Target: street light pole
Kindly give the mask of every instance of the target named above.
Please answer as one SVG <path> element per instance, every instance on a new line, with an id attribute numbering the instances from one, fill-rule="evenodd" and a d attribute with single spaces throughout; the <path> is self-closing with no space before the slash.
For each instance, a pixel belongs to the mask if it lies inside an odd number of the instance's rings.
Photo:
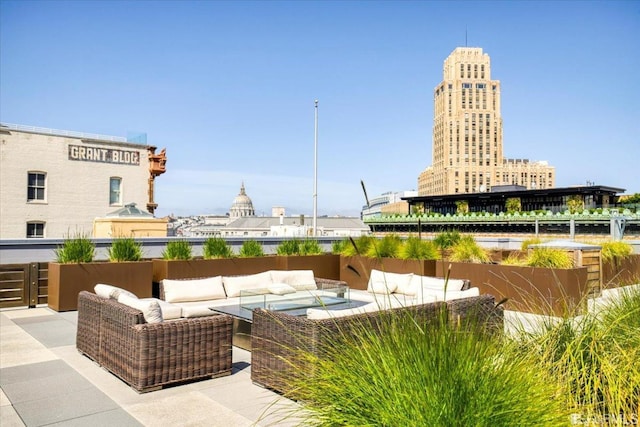
<path id="1" fill-rule="evenodd" d="M 318 143 L 318 100 L 315 100 L 315 126 L 314 149 L 314 180 L 313 203 L 313 237 L 317 237 L 317 167 L 318 147 L 317 149 Z"/>

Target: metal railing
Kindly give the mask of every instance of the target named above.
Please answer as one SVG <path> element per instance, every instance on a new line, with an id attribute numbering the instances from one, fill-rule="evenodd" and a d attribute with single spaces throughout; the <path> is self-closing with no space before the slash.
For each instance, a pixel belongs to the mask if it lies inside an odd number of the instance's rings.
<path id="1" fill-rule="evenodd" d="M 0 123 L 0 127 L 18 131 L 22 131 L 43 134 L 61 136 L 65 136 L 88 139 L 92 139 L 119 142 L 127 142 L 127 138 L 123 137 L 103 135 L 100 134 L 86 133 L 74 131 L 62 130 L 48 128 L 7 123 Z"/>

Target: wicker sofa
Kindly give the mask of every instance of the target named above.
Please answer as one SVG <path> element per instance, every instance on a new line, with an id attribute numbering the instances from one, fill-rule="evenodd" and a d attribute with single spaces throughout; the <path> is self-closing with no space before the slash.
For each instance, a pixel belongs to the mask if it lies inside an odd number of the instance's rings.
<path id="1" fill-rule="evenodd" d="M 389 314 L 400 313 L 409 314 L 417 323 L 425 326 L 441 320 L 439 314 L 445 309 L 447 321 L 456 325 L 463 325 L 472 319 L 482 325 L 489 332 L 501 332 L 503 327 L 503 309 L 496 306 L 494 297 L 490 295 L 482 295 L 475 297 L 465 298 L 434 302 L 328 319 L 311 319 L 293 316 L 282 312 L 254 309 L 251 341 L 252 351 L 251 377 L 253 382 L 264 387 L 286 394 L 291 384 L 291 378 L 309 371 L 312 367 L 305 358 L 300 359 L 301 351 L 322 357 L 324 346 L 334 345 L 336 334 L 347 339 L 355 328 L 367 327 L 376 329 L 382 319 Z"/>
<path id="2" fill-rule="evenodd" d="M 232 317 L 223 315 L 193 318 L 183 318 L 155 323 L 146 323 L 142 311 L 120 303 L 113 299 L 105 298 L 83 290 L 78 296 L 78 323 L 76 341 L 76 346 L 79 352 L 85 355 L 121 379 L 138 392 L 146 392 L 156 390 L 166 386 L 189 381 L 216 377 L 230 374 L 232 363 Z"/>

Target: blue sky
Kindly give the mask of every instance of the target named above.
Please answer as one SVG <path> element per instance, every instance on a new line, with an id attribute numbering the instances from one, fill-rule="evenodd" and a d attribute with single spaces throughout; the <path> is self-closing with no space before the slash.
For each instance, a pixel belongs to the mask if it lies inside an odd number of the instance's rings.
<path id="1" fill-rule="evenodd" d="M 0 1 L 0 119 L 4 122 L 118 136 L 145 131 L 148 143 L 167 150 L 167 172 L 156 180 L 157 215 L 225 214 L 244 182 L 258 215 L 270 215 L 272 206 L 285 206 L 287 215 L 312 214 L 314 171 L 314 100 L 319 99 L 318 178 L 318 215 L 358 215 L 364 202 L 359 180 L 365 181 L 370 198 L 386 191 L 416 190 L 418 173 L 431 164 L 431 137 L 433 118 L 433 88 L 441 81 L 443 61 L 457 46 L 467 46 L 482 47 L 491 57 L 493 79 L 501 80 L 505 157 L 547 161 L 556 168 L 557 187 L 593 182 L 627 189 L 627 193 L 640 192 L 640 48 L 640 1 L 494 2 L 353 2 L 93 1 Z"/>

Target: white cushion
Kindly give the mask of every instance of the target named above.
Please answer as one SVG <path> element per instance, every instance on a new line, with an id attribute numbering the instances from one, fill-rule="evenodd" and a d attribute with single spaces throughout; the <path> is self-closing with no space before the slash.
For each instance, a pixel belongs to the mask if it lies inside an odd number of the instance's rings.
<path id="1" fill-rule="evenodd" d="M 435 297 L 437 301 L 446 301 L 463 298 L 474 297 L 481 295 L 478 287 L 473 287 L 466 290 L 446 290 L 446 296 L 444 290 L 439 291 L 423 288 L 424 294 L 423 298 L 431 297 Z"/>
<path id="2" fill-rule="evenodd" d="M 307 309 L 307 318 L 314 320 L 325 319 L 342 317 L 365 313 L 378 311 L 379 307 L 378 303 L 374 302 L 362 306 L 349 309 L 337 310 L 331 310 L 311 308 Z"/>
<path id="3" fill-rule="evenodd" d="M 312 270 L 271 270 L 270 272 L 273 283 L 285 283 L 291 286 L 297 290 L 313 290 L 317 289 L 314 274 Z"/>
<path id="4" fill-rule="evenodd" d="M 222 280 L 227 297 L 239 297 L 241 291 L 246 290 L 260 289 L 261 288 L 266 289 L 272 282 L 270 271 L 264 272 L 250 275 L 238 276 L 224 276 Z"/>
<path id="5" fill-rule="evenodd" d="M 120 303 L 139 310 L 143 313 L 144 318 L 147 323 L 158 323 L 163 321 L 162 312 L 159 304 L 155 299 L 147 300 L 141 300 L 137 298 L 133 298 L 125 294 L 121 294 L 118 298 L 118 302 Z"/>
<path id="6" fill-rule="evenodd" d="M 159 304 L 162 314 L 162 320 L 172 320 L 177 319 L 182 317 L 182 308 L 179 306 L 159 299 L 153 298 L 144 298 L 140 301 L 155 301 Z"/>
<path id="7" fill-rule="evenodd" d="M 112 285 L 104 284 L 97 284 L 94 288 L 94 292 L 99 296 L 104 298 L 108 298 L 112 299 L 117 300 L 119 295 L 124 294 L 137 299 L 136 295 L 126 290 Z"/>
<path id="8" fill-rule="evenodd" d="M 390 293 L 394 292 L 405 293 L 404 291 L 408 288 L 413 273 L 404 274 L 385 272 L 372 268 L 367 289 L 369 292 L 380 293 Z"/>
<path id="9" fill-rule="evenodd" d="M 195 301 L 210 300 L 226 298 L 225 290 L 223 284 L 221 275 L 204 279 L 184 280 L 179 280 L 163 279 L 162 282 L 164 291 L 165 301 L 170 302 L 182 302 Z"/>
<path id="10" fill-rule="evenodd" d="M 272 294 L 280 295 L 284 295 L 297 292 L 296 291 L 296 289 L 288 284 L 284 283 L 274 283 L 270 285 L 269 285 L 267 289 Z"/>
<path id="11" fill-rule="evenodd" d="M 420 296 L 420 290 L 422 289 L 427 290 L 444 291 L 446 283 L 447 291 L 460 291 L 464 285 L 464 280 L 458 279 L 447 279 L 425 276 L 413 275 L 409 285 L 403 294 Z"/>
<path id="12" fill-rule="evenodd" d="M 208 316 L 217 315 L 220 313 L 216 313 L 210 309 L 208 305 L 204 304 L 190 303 L 185 303 L 185 305 L 182 305 L 182 317 L 186 318 L 201 317 Z"/>

